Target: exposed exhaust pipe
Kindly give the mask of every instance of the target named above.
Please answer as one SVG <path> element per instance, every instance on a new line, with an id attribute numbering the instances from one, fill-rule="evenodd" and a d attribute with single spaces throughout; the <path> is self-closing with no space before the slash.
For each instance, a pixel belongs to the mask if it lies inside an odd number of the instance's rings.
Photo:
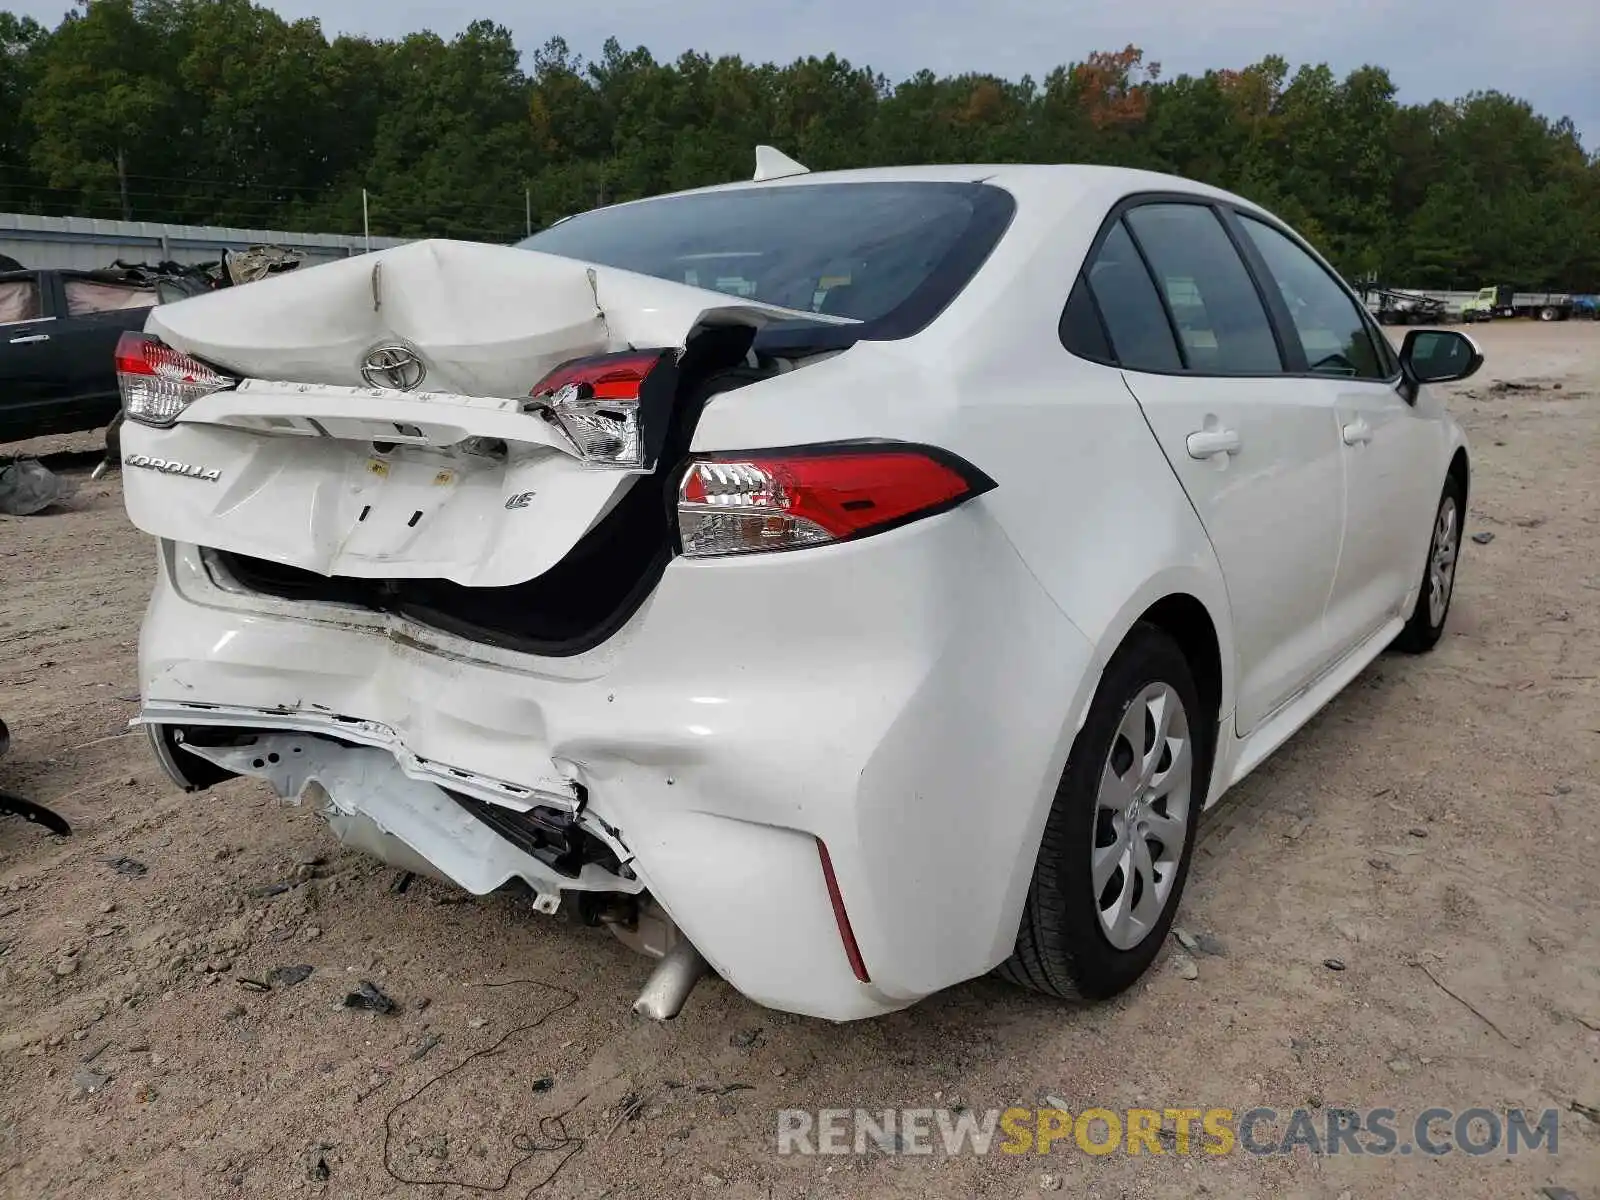
<path id="1" fill-rule="evenodd" d="M 709 970 L 709 965 L 692 943 L 685 939 L 680 941 L 659 961 L 633 1005 L 633 1011 L 657 1021 L 671 1020 L 680 1013 L 692 989 Z"/>

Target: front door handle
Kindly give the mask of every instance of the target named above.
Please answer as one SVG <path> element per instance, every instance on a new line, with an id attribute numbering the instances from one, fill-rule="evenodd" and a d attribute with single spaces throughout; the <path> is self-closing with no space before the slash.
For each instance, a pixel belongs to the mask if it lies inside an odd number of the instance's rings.
<path id="1" fill-rule="evenodd" d="M 9 344 L 16 345 L 38 343 L 46 342 L 50 340 L 50 335 L 46 334 L 35 334 L 11 338 Z"/>
<path id="2" fill-rule="evenodd" d="M 1223 428 L 1202 430 L 1191 433 L 1187 438 L 1186 443 L 1188 454 L 1193 458 L 1199 460 L 1210 459 L 1222 454 L 1237 454 L 1242 446 L 1242 439 L 1236 431 Z"/>
<path id="3" fill-rule="evenodd" d="M 1371 427 L 1362 418 L 1342 426 L 1342 435 L 1344 444 L 1352 446 L 1371 442 L 1373 436 Z"/>

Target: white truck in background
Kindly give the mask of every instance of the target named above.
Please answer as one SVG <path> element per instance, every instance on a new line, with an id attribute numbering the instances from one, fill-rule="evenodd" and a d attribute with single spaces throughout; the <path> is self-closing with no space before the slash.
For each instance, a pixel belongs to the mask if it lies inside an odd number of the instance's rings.
<path id="1" fill-rule="evenodd" d="M 1574 314 L 1574 297 L 1568 293 L 1542 292 L 1516 292 L 1509 284 L 1482 287 L 1474 298 L 1463 305 L 1461 315 L 1464 321 L 1470 322 L 1512 317 L 1531 317 L 1546 322 L 1569 319 Z"/>

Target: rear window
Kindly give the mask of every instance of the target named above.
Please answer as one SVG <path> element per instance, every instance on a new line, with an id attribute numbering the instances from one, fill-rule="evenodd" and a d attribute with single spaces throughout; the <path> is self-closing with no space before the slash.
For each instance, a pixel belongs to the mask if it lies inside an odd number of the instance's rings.
<path id="1" fill-rule="evenodd" d="M 906 336 L 930 322 L 966 285 L 999 240 L 1015 209 L 1010 193 L 982 184 L 926 182 L 870 182 L 751 188 L 665 197 L 588 212 L 561 222 L 519 243 L 519 247 L 624 269 L 741 298 L 864 322 L 859 335 L 876 338 Z"/>

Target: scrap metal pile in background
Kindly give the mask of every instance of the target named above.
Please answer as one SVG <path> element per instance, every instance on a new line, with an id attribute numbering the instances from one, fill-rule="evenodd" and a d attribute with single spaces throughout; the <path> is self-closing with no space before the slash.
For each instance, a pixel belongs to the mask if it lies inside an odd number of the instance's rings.
<path id="1" fill-rule="evenodd" d="M 1376 286 L 1369 286 L 1363 290 L 1369 307 L 1381 324 L 1433 324 L 1447 319 L 1447 307 L 1445 301 L 1439 298 L 1411 292 L 1404 292 Z"/>
<path id="2" fill-rule="evenodd" d="M 305 257 L 301 252 L 277 246 L 257 245 L 238 251 L 224 250 L 221 260 L 194 265 L 168 261 L 152 264 L 136 264 L 118 260 L 112 264 L 112 270 L 124 273 L 126 278 L 154 285 L 163 280 L 185 280 L 200 284 L 205 291 L 253 282 L 271 275 L 295 269 L 303 263 Z"/>

